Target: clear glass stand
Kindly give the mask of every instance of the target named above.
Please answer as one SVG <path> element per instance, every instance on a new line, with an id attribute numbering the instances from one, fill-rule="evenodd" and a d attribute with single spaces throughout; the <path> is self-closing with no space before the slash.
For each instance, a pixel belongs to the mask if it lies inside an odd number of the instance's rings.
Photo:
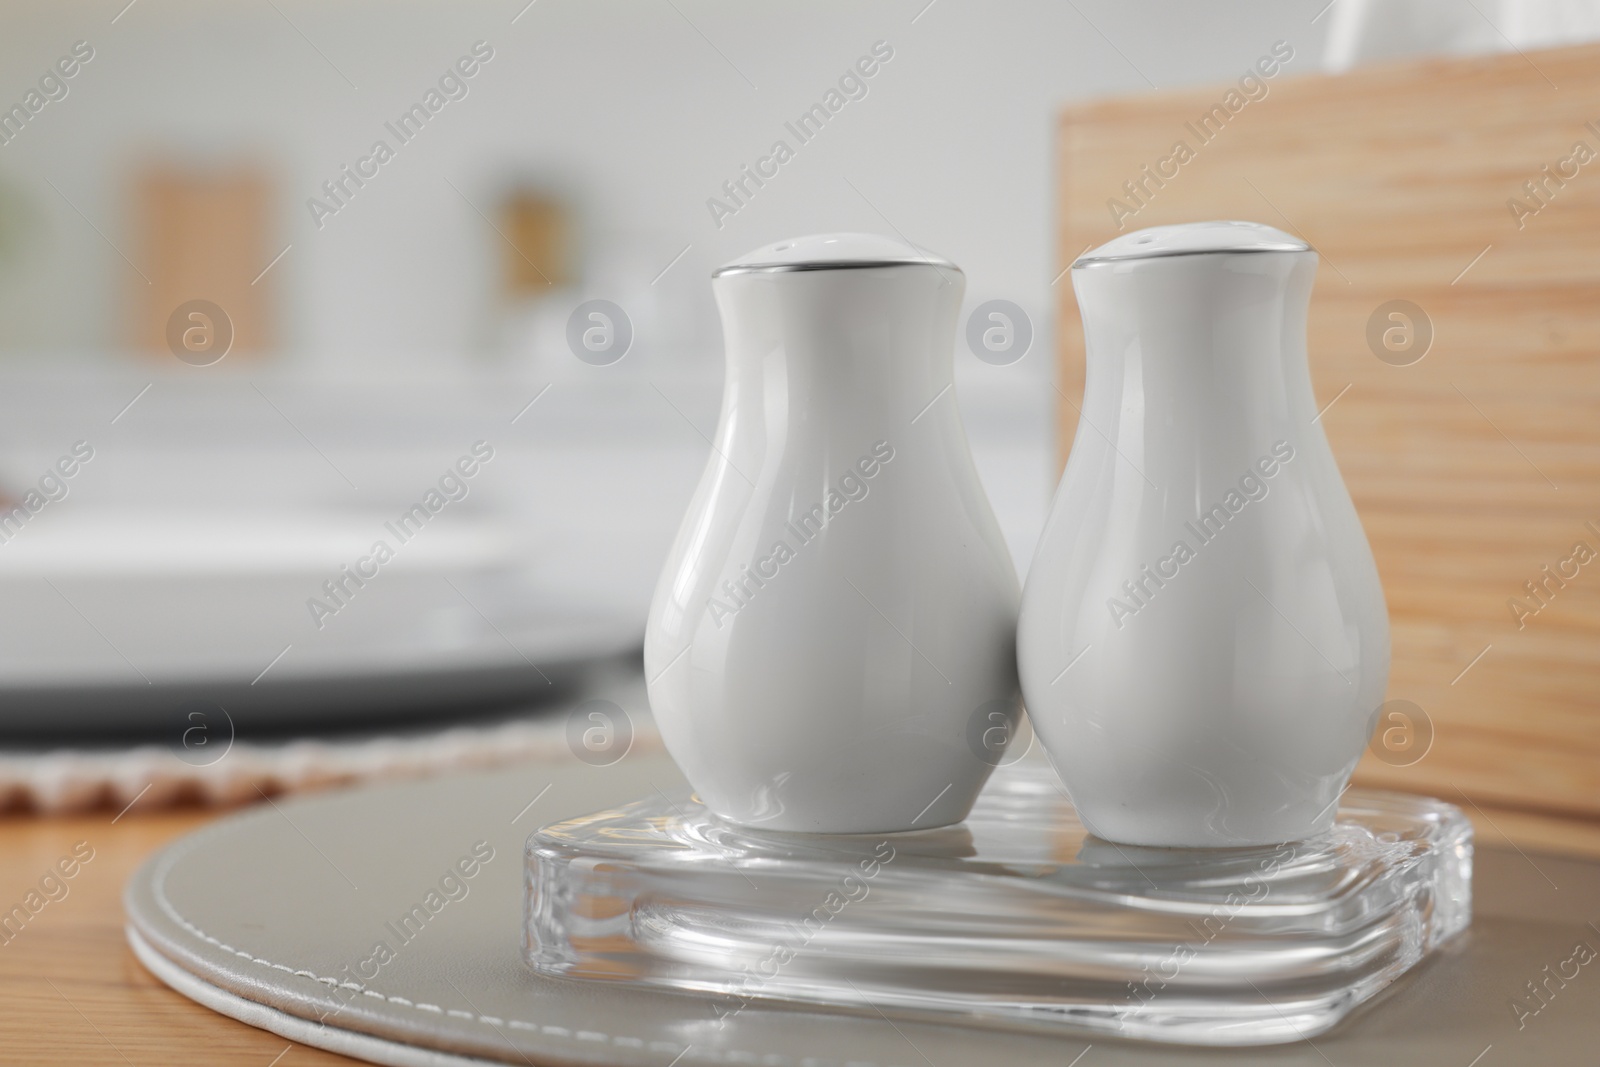
<path id="1" fill-rule="evenodd" d="M 1124 847 L 1087 835 L 1049 766 L 1029 760 L 999 769 L 965 824 L 908 834 L 829 836 L 762 832 L 725 824 L 688 795 L 664 796 L 546 827 L 530 836 L 526 850 L 525 958 L 539 974 L 664 987 L 702 994 L 707 1015 L 724 1020 L 760 1000 L 777 1000 L 874 1015 L 914 1014 L 950 1023 L 1008 1028 L 1070 1028 L 1152 1040 L 1217 1045 L 1267 1044 L 1315 1036 L 1399 977 L 1470 922 L 1473 831 L 1459 810 L 1435 799 L 1353 790 L 1345 795 L 1335 827 L 1320 837 L 1275 847 L 1223 851 Z"/>

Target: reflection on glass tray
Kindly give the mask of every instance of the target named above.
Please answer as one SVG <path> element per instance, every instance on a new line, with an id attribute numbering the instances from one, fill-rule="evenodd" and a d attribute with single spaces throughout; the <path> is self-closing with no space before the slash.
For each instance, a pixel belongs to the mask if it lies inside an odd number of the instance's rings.
<path id="1" fill-rule="evenodd" d="M 726 1018 L 756 999 L 787 1000 L 869 1014 L 911 1013 L 953 1023 L 1010 1028 L 1074 1028 L 1136 1038 L 1210 1045 L 1250 1045 L 1292 1041 L 1322 1033 L 1468 925 L 1471 907 L 1472 829 L 1456 807 L 1427 798 L 1353 790 L 1345 795 L 1335 828 L 1318 838 L 1276 847 L 1204 851 L 1120 846 L 1086 835 L 1048 764 L 1028 758 L 997 771 L 966 824 L 903 834 L 834 836 L 763 833 L 724 824 L 688 795 L 663 796 L 543 828 L 526 843 L 525 953 L 539 974 L 660 986 L 701 993 L 709 1017 Z"/>
<path id="2" fill-rule="evenodd" d="M 597 597 L 586 603 L 554 592 L 523 532 L 490 516 L 457 513 L 402 540 L 387 515 L 358 513 L 177 514 L 85 509 L 41 515 L 0 548 L 0 736 L 164 729 L 190 703 L 222 706 L 239 726 L 302 726 L 500 705 L 550 695 L 587 663 L 636 649 L 642 625 Z M 383 561 L 373 558 L 373 545 L 382 539 L 394 551 Z"/>

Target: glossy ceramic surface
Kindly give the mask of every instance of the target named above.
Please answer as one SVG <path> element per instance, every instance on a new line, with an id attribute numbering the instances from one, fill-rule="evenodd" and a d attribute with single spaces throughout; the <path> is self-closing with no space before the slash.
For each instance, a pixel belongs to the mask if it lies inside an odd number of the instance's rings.
<path id="1" fill-rule="evenodd" d="M 1067 467 L 1030 571 L 1019 628 L 1019 662 L 1028 713 L 1087 827 L 1112 841 L 1157 846 L 1253 845 L 1297 840 L 1326 829 L 1383 701 L 1389 663 L 1389 633 L 1384 598 L 1367 541 L 1319 423 L 1307 365 L 1304 325 L 1318 256 L 1290 235 L 1250 223 L 1208 223 L 1129 233 L 1082 258 L 1072 272 L 1087 340 L 1086 396 Z"/>
<path id="2" fill-rule="evenodd" d="M 645 658 L 650 700 L 668 748 L 703 801 L 725 819 L 772 829 L 839 833 L 900 830 L 949 824 L 966 816 L 1018 714 L 1014 635 L 1019 592 L 1015 571 L 972 462 L 953 393 L 953 340 L 965 279 L 954 266 L 887 238 L 826 234 L 762 248 L 719 271 L 713 283 L 727 345 L 727 383 L 711 456 L 658 584 L 647 625 Z"/>

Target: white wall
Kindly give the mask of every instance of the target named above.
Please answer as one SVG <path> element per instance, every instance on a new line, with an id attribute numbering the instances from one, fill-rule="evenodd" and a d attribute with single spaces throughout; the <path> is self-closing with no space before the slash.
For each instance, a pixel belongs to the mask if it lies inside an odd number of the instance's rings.
<path id="1" fill-rule="evenodd" d="M 486 339 L 498 238 L 447 183 L 486 207 L 496 184 L 515 173 L 547 178 L 576 192 L 608 284 L 642 286 L 687 243 L 693 248 L 656 287 L 692 311 L 696 343 L 715 342 L 705 275 L 717 262 L 782 236 L 834 228 L 898 232 L 963 264 L 972 302 L 1003 295 L 1038 319 L 1040 356 L 1050 344 L 1048 284 L 1059 269 L 1053 247 L 1051 122 L 1063 100 L 1233 78 L 1280 37 L 1293 43 L 1307 72 L 1321 53 L 1320 0 L 981 2 L 974 0 L 760 4 L 682 0 L 539 0 L 516 18 L 524 0 L 458 3 L 140 1 L 116 18 L 124 0 L 7 2 L 0 39 L 0 101 L 9 106 L 76 39 L 92 43 L 96 57 L 13 143 L 0 147 L 0 177 L 33 220 L 20 257 L 0 272 L 0 349 L 104 349 L 119 341 L 120 305 L 140 278 L 62 197 L 65 193 L 113 243 L 135 257 L 124 212 L 128 169 L 146 154 L 267 160 L 284 200 L 278 242 L 294 246 L 272 272 L 295 359 L 381 366 L 399 358 L 446 360 Z M 463 99 L 452 103 L 319 233 L 303 203 L 341 164 L 352 161 L 478 39 L 496 50 Z M 704 203 L 879 39 L 891 43 L 895 55 L 818 138 L 719 230 Z"/>
<path id="2" fill-rule="evenodd" d="M 638 544 L 599 564 L 632 558 L 642 596 L 693 484 L 715 416 L 721 350 L 706 277 L 716 264 L 781 237 L 832 229 L 896 233 L 957 261 L 968 275 L 967 309 L 997 296 L 1018 303 L 1033 317 L 1035 345 L 1019 364 L 991 368 L 958 349 L 958 391 L 979 465 L 1019 566 L 1025 569 L 1054 488 L 1051 283 L 1061 269 L 1054 244 L 1053 123 L 1063 101 L 1234 79 L 1281 38 L 1297 49 L 1290 75 L 1315 69 L 1328 19 L 1311 22 L 1325 0 L 1138 0 L 935 0 L 733 3 L 726 0 L 559 0 L 429 3 L 149 0 L 9 0 L 0 21 L 0 106 L 9 107 L 77 39 L 91 42 L 96 56 L 0 155 L 0 216 L 23 219 L 17 253 L 0 264 L 0 481 L 25 479 L 39 455 L 87 431 L 155 376 L 160 385 L 127 420 L 99 430 L 121 475 L 82 487 L 83 500 L 118 506 L 147 497 L 224 507 L 254 498 L 387 508 L 460 446 L 451 416 L 474 426 L 556 377 L 572 447 L 616 445 L 582 433 L 623 394 L 653 407 L 621 421 L 655 437 L 616 454 L 603 516 L 575 482 L 569 493 L 537 473 L 557 443 L 531 419 L 516 427 L 529 466 L 502 470 L 507 505 L 577 530 L 608 524 L 638 532 Z M 267 276 L 285 325 L 277 366 L 160 367 L 118 351 L 128 297 L 141 284 L 125 199 L 133 168 L 150 157 L 265 161 L 282 198 L 275 248 L 293 246 Z M 636 348 L 615 370 L 583 367 L 563 351 L 495 358 L 497 236 L 461 195 L 488 211 L 498 187 L 521 175 L 569 190 L 581 209 L 593 292 L 621 302 L 638 321 Z M 319 231 L 305 204 L 343 164 L 352 163 L 478 39 L 495 49 L 464 98 L 450 103 Z M 879 40 L 895 52 L 855 100 L 720 229 L 705 203 L 787 132 L 785 128 Z M 359 495 L 333 475 L 297 433 L 358 474 Z M 293 433 L 243 379 L 259 377 L 297 425 Z M 643 383 L 677 375 L 672 412 Z M 608 391 L 619 375 L 636 377 L 633 393 Z M 650 282 L 687 244 L 689 251 L 654 286 Z M 484 375 L 527 379 L 503 388 Z"/>

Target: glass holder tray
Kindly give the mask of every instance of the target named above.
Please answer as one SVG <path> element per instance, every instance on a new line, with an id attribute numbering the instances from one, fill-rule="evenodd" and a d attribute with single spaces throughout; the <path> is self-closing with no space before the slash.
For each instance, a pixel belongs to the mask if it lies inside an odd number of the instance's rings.
<path id="1" fill-rule="evenodd" d="M 1087 835 L 1049 765 L 1028 759 L 998 769 L 966 823 L 934 830 L 878 835 L 807 835 L 757 831 L 722 822 L 685 791 L 543 827 L 528 839 L 525 855 L 525 959 L 539 975 L 658 986 L 697 994 L 696 1009 L 724 1021 L 753 1001 L 784 1001 L 876 1016 L 912 1015 L 953 1024 L 1020 1029 L 1067 1029 L 1151 1040 L 1211 1045 L 1269 1044 L 1316 1036 L 1385 988 L 1470 922 L 1473 839 L 1470 823 L 1453 805 L 1422 797 L 1355 790 L 1345 793 L 1334 828 L 1316 838 L 1274 847 L 1201 851 L 1121 846 Z"/>

